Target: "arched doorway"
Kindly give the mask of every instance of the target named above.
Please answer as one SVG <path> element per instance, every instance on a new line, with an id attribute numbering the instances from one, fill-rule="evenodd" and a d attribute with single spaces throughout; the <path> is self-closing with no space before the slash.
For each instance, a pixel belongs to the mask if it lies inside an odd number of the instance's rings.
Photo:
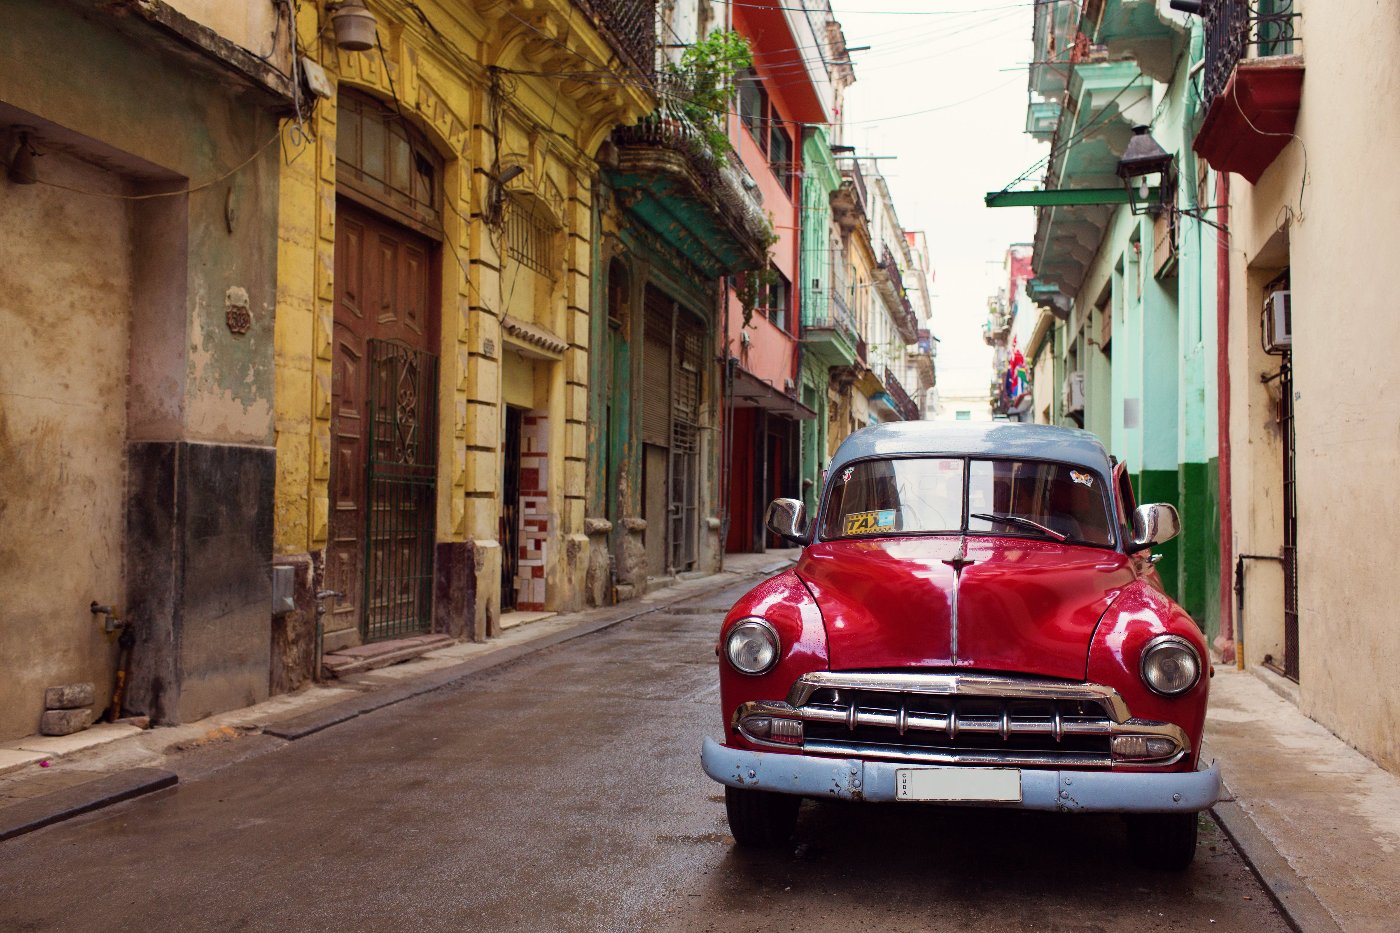
<path id="1" fill-rule="evenodd" d="M 440 158 L 405 120 L 369 96 L 341 91 L 337 119 L 337 186 L 333 346 L 331 502 L 326 572 L 327 586 L 343 593 L 326 631 L 356 630 L 366 643 L 423 632 L 431 628 L 436 498 L 436 446 L 439 322 L 437 293 L 442 167 Z"/>

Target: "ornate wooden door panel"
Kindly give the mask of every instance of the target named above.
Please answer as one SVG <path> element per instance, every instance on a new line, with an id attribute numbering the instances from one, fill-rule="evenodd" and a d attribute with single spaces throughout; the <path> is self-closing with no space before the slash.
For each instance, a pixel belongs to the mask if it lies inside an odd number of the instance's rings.
<path id="1" fill-rule="evenodd" d="M 359 627 L 362 592 L 363 546 L 362 534 L 365 526 L 366 400 L 365 344 L 368 327 L 365 320 L 365 223 L 354 215 L 346 211 L 338 218 L 337 227 L 333 338 L 331 495 L 325 579 L 328 587 L 345 595 L 335 603 L 325 627 L 328 632 Z"/>
<path id="2" fill-rule="evenodd" d="M 327 585 L 344 593 L 326 630 L 360 627 L 368 640 L 421 629 L 429 623 L 431 587 L 421 582 L 431 576 L 435 465 L 436 377 L 436 314 L 431 302 L 432 242 L 342 200 L 337 205 L 336 281 L 333 338 L 331 509 L 326 574 Z M 379 468 L 372 481 L 371 453 Z M 377 424 L 369 424 L 372 400 Z M 378 362 L 371 366 L 372 347 Z"/>

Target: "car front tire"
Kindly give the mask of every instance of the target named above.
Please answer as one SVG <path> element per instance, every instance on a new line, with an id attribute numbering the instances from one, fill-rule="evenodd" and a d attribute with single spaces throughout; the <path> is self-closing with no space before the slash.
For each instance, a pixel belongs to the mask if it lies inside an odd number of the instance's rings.
<path id="1" fill-rule="evenodd" d="M 1127 817 L 1127 826 L 1129 850 L 1135 862 L 1144 867 L 1161 870 L 1184 871 L 1193 861 L 1197 844 L 1198 830 L 1198 813 L 1166 813 L 1161 814 L 1137 814 Z"/>
<path id="2" fill-rule="evenodd" d="M 784 845 L 790 840 L 795 829 L 801 798 L 797 796 L 726 786 L 725 800 L 729 826 L 738 846 L 749 848 L 772 848 Z"/>

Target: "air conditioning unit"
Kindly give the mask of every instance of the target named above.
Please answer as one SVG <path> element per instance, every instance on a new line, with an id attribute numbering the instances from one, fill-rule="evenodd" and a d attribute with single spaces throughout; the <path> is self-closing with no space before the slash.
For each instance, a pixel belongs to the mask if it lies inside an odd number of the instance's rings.
<path id="1" fill-rule="evenodd" d="M 1265 342 L 1270 352 L 1291 349 L 1291 290 L 1278 290 L 1267 296 L 1264 310 Z"/>
<path id="2" fill-rule="evenodd" d="M 1084 407 L 1084 376 L 1082 371 L 1076 371 L 1068 374 L 1063 387 L 1062 400 L 1064 411 L 1068 413 L 1082 411 Z"/>

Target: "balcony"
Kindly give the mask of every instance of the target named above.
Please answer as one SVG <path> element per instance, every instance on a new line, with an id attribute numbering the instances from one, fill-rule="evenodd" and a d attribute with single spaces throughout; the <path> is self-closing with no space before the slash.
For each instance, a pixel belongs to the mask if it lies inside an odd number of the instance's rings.
<path id="1" fill-rule="evenodd" d="M 816 291 L 803 309 L 803 342 L 811 353 L 824 365 L 831 367 L 846 367 L 856 362 L 858 338 L 853 316 L 847 302 L 848 285 L 845 273 L 834 253 L 830 264 L 831 274 L 826 291 Z"/>
<path id="2" fill-rule="evenodd" d="M 904 420 L 918 420 L 920 415 L 919 407 L 909 396 L 892 371 L 886 368 L 884 372 L 884 382 L 886 391 L 893 401 L 895 409 Z"/>
<path id="3" fill-rule="evenodd" d="M 1121 182 L 1116 173 L 1118 161 L 1136 124 L 1151 122 L 1153 83 L 1134 62 L 1083 61 L 1075 66 L 1062 107 L 1043 187 L 1048 190 L 1121 187 Z M 1039 207 L 1033 265 L 1041 279 L 1071 297 L 1076 296 L 1116 209 L 1114 205 L 1078 204 Z"/>
<path id="4" fill-rule="evenodd" d="M 842 170 L 843 180 L 839 188 L 830 195 L 833 219 L 842 229 L 843 234 L 848 233 L 866 220 L 866 206 L 869 201 L 865 183 L 859 165 L 855 163 Z"/>
<path id="5" fill-rule="evenodd" d="M 1170 81 L 1179 59 L 1189 42 L 1190 31 L 1188 14 L 1170 11 L 1167 4 L 1153 0 L 1096 0 L 1085 5 L 1085 18 L 1097 23 L 1096 41 L 1102 44 L 1111 60 L 1130 59 L 1136 62 L 1144 73 L 1156 80 L 1166 83 Z"/>
<path id="6" fill-rule="evenodd" d="M 902 281 L 902 273 L 889 247 L 885 245 L 878 265 L 875 271 L 875 280 L 877 289 L 890 308 L 891 318 L 895 322 L 898 333 L 906 345 L 915 343 L 918 338 L 918 321 L 908 297 Z"/>
<path id="7" fill-rule="evenodd" d="M 1218 171 L 1237 173 L 1255 184 L 1291 140 L 1301 101 L 1304 66 L 1294 0 L 1260 0 L 1252 6 L 1244 0 L 1213 0 L 1205 11 L 1206 50 L 1202 97 L 1210 103 L 1193 149 Z"/>
<path id="8" fill-rule="evenodd" d="M 633 72 L 650 85 L 655 78 L 656 34 L 656 0 L 573 0 L 583 12 L 591 15 L 594 23 L 621 55 Z"/>
<path id="9" fill-rule="evenodd" d="M 607 176 L 629 211 L 657 233 L 668 245 L 685 255 L 707 277 L 714 278 L 765 266 L 772 230 L 768 218 L 744 181 L 745 171 L 731 152 L 721 157 L 710 149 L 704 129 L 693 121 L 682 104 L 688 95 L 684 77 L 667 75 L 657 78 L 658 109 L 633 126 L 617 128 L 612 136 L 618 155 Z"/>

